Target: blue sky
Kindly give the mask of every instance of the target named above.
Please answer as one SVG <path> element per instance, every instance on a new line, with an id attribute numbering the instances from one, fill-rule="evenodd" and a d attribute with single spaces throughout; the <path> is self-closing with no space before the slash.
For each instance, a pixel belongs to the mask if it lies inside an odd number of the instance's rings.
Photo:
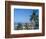
<path id="1" fill-rule="evenodd" d="M 26 22 L 30 23 L 30 19 L 29 21 L 30 17 L 31 14 L 32 16 L 33 10 L 33 9 L 19 9 L 15 8 L 14 11 L 14 22 L 19 23 L 17 22 L 24 23 L 28 23 Z M 34 12 L 37 14 L 39 13 L 39 10 L 38 9 L 34 9 Z"/>

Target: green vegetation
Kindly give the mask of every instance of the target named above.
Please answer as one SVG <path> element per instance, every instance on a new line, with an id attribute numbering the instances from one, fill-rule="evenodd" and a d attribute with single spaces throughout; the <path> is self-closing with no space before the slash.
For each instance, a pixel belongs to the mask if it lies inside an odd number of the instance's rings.
<path id="1" fill-rule="evenodd" d="M 39 27 L 39 19 L 38 15 L 35 15 L 37 14 L 33 12 L 33 13 L 30 17 L 30 21 L 34 20 L 35 24 L 35 28 L 33 29 L 38 29 Z"/>
<path id="2" fill-rule="evenodd" d="M 22 30 L 22 24 L 20 23 L 18 23 L 17 30 Z"/>

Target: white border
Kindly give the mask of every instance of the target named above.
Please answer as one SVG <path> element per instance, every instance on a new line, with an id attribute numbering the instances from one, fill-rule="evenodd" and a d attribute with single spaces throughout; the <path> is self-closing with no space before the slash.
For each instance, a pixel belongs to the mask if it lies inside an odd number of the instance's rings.
<path id="1" fill-rule="evenodd" d="M 42 31 L 42 7 L 38 6 L 25 6 L 15 5 L 11 5 L 11 34 L 20 34 L 31 33 L 41 33 Z M 14 30 L 14 26 L 13 28 L 14 24 L 14 8 L 26 9 L 39 9 L 39 30 Z"/>

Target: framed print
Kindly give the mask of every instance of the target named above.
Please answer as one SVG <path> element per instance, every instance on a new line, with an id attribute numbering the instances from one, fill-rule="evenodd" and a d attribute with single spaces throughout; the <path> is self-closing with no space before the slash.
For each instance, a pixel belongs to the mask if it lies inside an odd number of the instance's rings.
<path id="1" fill-rule="evenodd" d="M 10 38 L 23 37 L 29 37 L 40 36 L 44 36 L 45 34 L 45 4 L 44 3 L 40 3 L 28 2 L 24 2 L 10 1 L 5 1 L 5 38 Z"/>

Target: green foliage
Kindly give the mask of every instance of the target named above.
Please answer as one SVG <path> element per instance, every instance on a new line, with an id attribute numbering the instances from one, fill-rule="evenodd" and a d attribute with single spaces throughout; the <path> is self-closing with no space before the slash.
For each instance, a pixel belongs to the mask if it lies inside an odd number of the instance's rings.
<path id="1" fill-rule="evenodd" d="M 25 27 L 27 31 L 28 28 L 27 23 L 25 23 Z"/>
<path id="2" fill-rule="evenodd" d="M 21 30 L 22 28 L 22 24 L 20 23 L 18 23 L 17 30 Z"/>
<path id="3" fill-rule="evenodd" d="M 34 20 L 35 24 L 35 26 L 36 28 L 34 29 L 38 29 L 39 27 L 39 19 L 38 15 L 35 15 L 37 14 L 33 12 L 33 13 L 30 17 L 30 21 Z"/>

